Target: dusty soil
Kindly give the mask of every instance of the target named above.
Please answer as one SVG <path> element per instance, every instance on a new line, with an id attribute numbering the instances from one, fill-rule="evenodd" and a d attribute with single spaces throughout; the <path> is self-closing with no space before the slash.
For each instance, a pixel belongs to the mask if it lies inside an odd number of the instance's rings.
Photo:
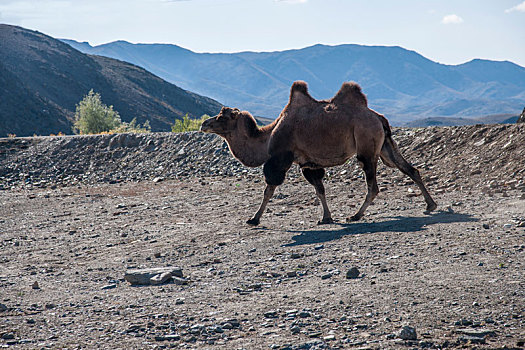
<path id="1" fill-rule="evenodd" d="M 311 186 L 294 171 L 269 205 L 259 227 L 253 228 L 244 223 L 258 207 L 264 185 L 257 169 L 246 173 L 238 165 L 231 173 L 220 175 L 187 168 L 179 175 L 151 173 L 143 179 L 127 178 L 115 169 L 119 181 L 96 181 L 95 170 L 82 181 L 66 174 L 54 182 L 42 176 L 33 181 L 30 174 L 21 181 L 8 169 L 23 168 L 39 154 L 28 146 L 14 151 L 14 139 L 1 164 L 5 190 L 0 191 L 0 348 L 80 348 L 303 349 L 524 348 L 525 335 L 525 198 L 523 144 L 510 142 L 524 136 L 517 127 L 452 128 L 397 130 L 397 138 L 404 153 L 419 166 L 440 209 L 432 215 L 423 214 L 425 204 L 416 187 L 397 171 L 380 167 L 378 179 L 382 191 L 361 221 L 347 224 L 345 219 L 356 211 L 364 197 L 365 185 L 354 163 L 332 170 L 325 187 L 336 224 L 317 226 L 322 211 Z M 128 268 L 180 266 L 189 284 L 133 287 L 122 279 Z M 400 332 L 405 325 L 416 329 L 416 340 L 401 339 Z M 354 266 L 359 270 L 359 277 L 348 279 L 345 273 Z M 460 134 L 484 130 L 481 136 L 466 139 Z M 483 162 L 493 159 L 494 170 Z M 196 156 L 194 165 L 208 158 Z M 42 165 L 38 174 L 50 174 Z M 83 152 L 70 151 L 77 157 Z"/>

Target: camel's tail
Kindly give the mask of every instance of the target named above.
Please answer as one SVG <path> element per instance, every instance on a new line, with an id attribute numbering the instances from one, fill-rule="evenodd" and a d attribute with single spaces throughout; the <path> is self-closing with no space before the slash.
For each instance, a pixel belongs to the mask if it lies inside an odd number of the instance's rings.
<path id="1" fill-rule="evenodd" d="M 395 168 L 402 164 L 406 163 L 406 161 L 401 154 L 396 143 L 392 138 L 392 133 L 390 125 L 387 119 L 383 116 L 378 114 L 379 119 L 382 123 L 385 135 L 385 137 L 380 156 L 384 164 L 390 167 L 394 167 Z"/>
<path id="2" fill-rule="evenodd" d="M 383 125 L 383 128 L 385 132 L 385 137 L 391 137 L 392 134 L 391 129 L 391 128 L 387 119 L 383 116 L 379 114 L 378 115 L 378 116 Z"/>

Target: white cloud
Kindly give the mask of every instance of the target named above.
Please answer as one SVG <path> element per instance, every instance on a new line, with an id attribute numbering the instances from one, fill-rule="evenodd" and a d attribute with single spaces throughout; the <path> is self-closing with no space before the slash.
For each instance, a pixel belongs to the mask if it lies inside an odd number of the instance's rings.
<path id="1" fill-rule="evenodd" d="M 521 12 L 525 12 L 525 1 L 523 1 L 523 2 L 513 7 L 506 10 L 505 9 L 505 13 L 508 13 L 516 11 Z"/>
<path id="2" fill-rule="evenodd" d="M 444 16 L 441 22 L 444 24 L 459 24 L 464 22 L 464 20 L 459 16 L 455 14 L 452 14 Z"/>

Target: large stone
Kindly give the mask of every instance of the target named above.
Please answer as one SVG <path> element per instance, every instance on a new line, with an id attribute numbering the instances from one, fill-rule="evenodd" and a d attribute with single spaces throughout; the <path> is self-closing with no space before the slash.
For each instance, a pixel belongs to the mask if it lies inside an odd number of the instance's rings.
<path id="1" fill-rule="evenodd" d="M 359 277 L 360 272 L 357 267 L 352 267 L 347 271 L 346 276 L 347 279 L 355 279 Z"/>
<path id="2" fill-rule="evenodd" d="M 416 329 L 413 327 L 408 326 L 404 326 L 401 330 L 399 334 L 399 338 L 405 340 L 417 340 L 417 336 Z"/>
<path id="3" fill-rule="evenodd" d="M 182 269 L 175 267 L 161 267 L 159 268 L 152 268 L 144 269 L 130 270 L 126 271 L 124 278 L 128 282 L 133 285 L 147 285 L 164 283 L 165 282 L 173 277 L 177 277 L 182 278 L 183 276 Z"/>

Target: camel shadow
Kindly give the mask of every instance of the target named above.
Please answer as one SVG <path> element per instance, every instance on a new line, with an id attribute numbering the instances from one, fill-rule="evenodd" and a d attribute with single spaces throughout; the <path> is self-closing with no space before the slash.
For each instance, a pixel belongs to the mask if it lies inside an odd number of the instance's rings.
<path id="1" fill-rule="evenodd" d="M 283 247 L 287 247 L 327 242 L 339 239 L 347 235 L 353 235 L 368 234 L 384 232 L 417 232 L 425 230 L 427 226 L 442 223 L 455 223 L 476 222 L 480 220 L 471 216 L 473 215 L 441 211 L 433 214 L 419 217 L 391 217 L 386 221 L 366 223 L 342 223 L 336 224 L 343 227 L 336 230 L 291 231 L 287 232 L 299 233 L 292 237 L 293 242 L 283 245 Z"/>

